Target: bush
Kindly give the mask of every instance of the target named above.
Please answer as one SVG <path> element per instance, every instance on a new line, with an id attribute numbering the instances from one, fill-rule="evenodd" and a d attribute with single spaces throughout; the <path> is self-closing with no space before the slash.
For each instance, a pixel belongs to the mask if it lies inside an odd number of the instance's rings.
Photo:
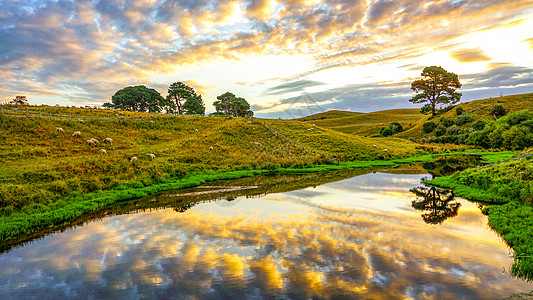
<path id="1" fill-rule="evenodd" d="M 462 134 L 462 129 L 457 126 L 458 125 L 452 125 L 454 126 L 450 126 L 446 131 L 447 134 L 450 135 L 457 135 Z"/>
<path id="2" fill-rule="evenodd" d="M 444 135 L 446 132 L 446 126 L 445 128 L 442 124 L 438 126 L 437 126 L 435 130 L 435 135 L 438 137 Z"/>
<path id="3" fill-rule="evenodd" d="M 381 127 L 380 134 L 385 137 L 392 136 L 393 134 L 393 130 L 389 127 L 383 127 L 382 129 Z"/>
<path id="4" fill-rule="evenodd" d="M 486 124 L 486 122 L 482 120 L 480 120 L 476 121 L 476 122 L 472 124 L 472 128 L 477 131 L 482 130 L 485 128 Z"/>
<path id="5" fill-rule="evenodd" d="M 447 119 L 449 118 L 442 117 L 440 120 L 442 125 L 445 127 L 449 127 L 453 125 L 454 125 L 454 121 L 451 119 Z"/>
<path id="6" fill-rule="evenodd" d="M 395 134 L 403 131 L 403 127 L 400 123 L 396 122 L 392 122 L 394 123 L 389 124 L 389 129 L 390 127 L 393 132 L 393 134 Z"/>
<path id="7" fill-rule="evenodd" d="M 430 133 L 434 131 L 434 129 L 438 126 L 432 121 L 430 121 L 423 124 L 423 129 L 422 129 L 425 134 Z"/>
<path id="8" fill-rule="evenodd" d="M 457 115 L 459 116 L 463 114 L 463 108 L 459 106 L 455 108 L 457 109 L 455 110 L 456 114 Z"/>
<path id="9" fill-rule="evenodd" d="M 473 120 L 471 116 L 467 114 L 465 114 L 460 116 L 455 120 L 456 125 L 460 126 L 467 123 L 472 122 Z"/>
<path id="10" fill-rule="evenodd" d="M 497 117 L 500 117 L 505 115 L 506 114 L 506 110 L 502 104 L 497 104 L 492 106 L 492 114 Z"/>

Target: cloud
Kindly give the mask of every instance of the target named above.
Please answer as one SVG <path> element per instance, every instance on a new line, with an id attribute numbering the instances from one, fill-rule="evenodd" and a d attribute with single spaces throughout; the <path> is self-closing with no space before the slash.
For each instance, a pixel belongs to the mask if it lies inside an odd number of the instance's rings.
<path id="1" fill-rule="evenodd" d="M 511 8 L 505 0 L 482 2 L 470 0 L 458 1 L 415 2 L 406 0 L 394 1 L 358 1 L 256 0 L 250 1 L 216 0 L 136 0 L 128 1 L 114 0 L 58 1 L 3 1 L 0 12 L 0 80 L 2 87 L 0 97 L 9 97 L 22 91 L 64 94 L 71 101 L 90 101 L 91 96 L 95 104 L 110 97 L 109 93 L 129 84 L 158 85 L 154 78 L 174 75 L 181 67 L 204 65 L 217 61 L 244 59 L 248 56 L 295 54 L 308 56 L 312 64 L 309 71 L 293 76 L 292 81 L 305 81 L 305 75 L 342 66 L 352 66 L 401 60 L 420 56 L 433 49 L 448 47 L 453 51 L 452 39 L 475 31 L 504 25 L 524 16 L 531 4 L 526 0 L 515 0 Z M 479 49 L 462 49 L 451 54 L 459 61 L 478 61 L 490 59 Z M 70 96 L 66 89 L 80 90 L 81 100 Z M 266 92 L 270 96 L 292 91 L 288 88 Z"/>
<path id="2" fill-rule="evenodd" d="M 475 48 L 471 49 L 461 49 L 450 52 L 450 56 L 459 62 L 471 62 L 488 61 L 492 60 L 490 59 L 492 58 L 485 54 L 485 52 L 480 48 Z"/>
<path id="3" fill-rule="evenodd" d="M 309 80 L 299 80 L 297 81 L 291 82 L 278 85 L 267 89 L 264 93 L 264 94 L 269 95 L 280 95 L 294 92 L 298 92 L 303 91 L 308 87 L 312 87 L 322 85 L 325 83 Z"/>

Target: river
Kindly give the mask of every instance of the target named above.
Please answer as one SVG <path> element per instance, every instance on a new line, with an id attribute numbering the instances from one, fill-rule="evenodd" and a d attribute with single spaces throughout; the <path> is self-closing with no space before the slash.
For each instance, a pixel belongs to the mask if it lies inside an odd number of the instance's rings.
<path id="1" fill-rule="evenodd" d="M 482 215 L 477 204 L 455 197 L 451 193 L 424 187 L 419 180 L 430 175 L 401 172 L 379 171 L 319 184 L 308 183 L 284 192 L 279 181 L 254 196 L 252 192 L 265 182 L 250 180 L 237 181 L 238 186 L 252 186 L 225 196 L 228 186 L 236 186 L 235 182 L 224 183 L 226 191 L 220 191 L 215 198 L 227 198 L 190 205 L 182 209 L 166 205 L 108 213 L 12 248 L 0 255 L 0 299 L 40 298 L 45 299 L 95 298 L 120 299 L 153 298 L 170 299 L 252 299 L 275 298 L 305 299 L 309 298 L 418 299 L 493 299 L 533 290 L 533 284 L 509 275 L 512 253 L 499 236 L 488 227 L 486 216 Z M 161 198 L 202 197 L 209 201 L 210 190 L 224 190 L 215 184 L 185 193 L 167 193 Z M 147 203 L 161 201 L 156 198 L 143 200 Z M 315 178 L 327 177 L 319 174 Z"/>

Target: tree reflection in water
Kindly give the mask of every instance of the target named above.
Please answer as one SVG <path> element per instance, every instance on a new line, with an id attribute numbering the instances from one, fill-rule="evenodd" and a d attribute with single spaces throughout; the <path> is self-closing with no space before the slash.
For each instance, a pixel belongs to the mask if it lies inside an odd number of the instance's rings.
<path id="1" fill-rule="evenodd" d="M 452 191 L 441 189 L 434 187 L 423 186 L 410 189 L 411 192 L 415 194 L 417 198 L 411 202 L 414 209 L 424 211 L 422 217 L 427 224 L 441 224 L 448 218 L 457 216 L 461 203 L 453 201 L 455 197 Z"/>

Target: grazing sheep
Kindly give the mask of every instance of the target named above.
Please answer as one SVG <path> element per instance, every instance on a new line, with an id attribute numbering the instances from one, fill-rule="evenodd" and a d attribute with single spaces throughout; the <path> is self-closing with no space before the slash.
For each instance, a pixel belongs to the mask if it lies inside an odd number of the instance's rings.
<path id="1" fill-rule="evenodd" d="M 149 160 L 154 160 L 156 156 L 154 154 L 150 153 L 147 154 L 147 156 L 151 159 Z"/>
<path id="2" fill-rule="evenodd" d="M 209 149 L 211 152 L 213 149 L 212 145 Z"/>
<path id="3" fill-rule="evenodd" d="M 381 150 L 384 152 L 388 152 L 388 149 L 384 148 L 386 149 Z"/>
<path id="4" fill-rule="evenodd" d="M 309 128 L 308 131 L 313 131 L 315 129 L 313 128 Z"/>
<path id="5" fill-rule="evenodd" d="M 64 134 L 64 130 L 60 127 L 57 127 L 56 130 L 57 133 L 60 134 Z"/>
<path id="6" fill-rule="evenodd" d="M 378 147 L 374 144 L 373 147 L 376 148 Z"/>
<path id="7" fill-rule="evenodd" d="M 316 125 L 314 124 L 311 125 L 314 127 L 316 127 Z"/>
<path id="8" fill-rule="evenodd" d="M 197 129 L 195 129 L 195 132 L 199 132 L 199 130 Z"/>
<path id="9" fill-rule="evenodd" d="M 131 158 L 130 161 L 132 163 L 136 162 L 138 159 L 138 158 L 134 156 L 134 157 Z"/>
<path id="10" fill-rule="evenodd" d="M 248 124 L 252 124 L 252 122 L 250 121 L 245 122 Z"/>
<path id="11" fill-rule="evenodd" d="M 93 138 L 89 139 L 94 142 L 96 145 L 100 145 L 100 143 L 97 139 Z"/>
<path id="12" fill-rule="evenodd" d="M 100 149 L 100 153 L 104 155 L 107 154 L 108 154 L 106 150 L 107 149 Z"/>
<path id="13" fill-rule="evenodd" d="M 73 133 L 72 136 L 73 137 L 77 138 L 80 137 L 81 137 L 81 132 L 79 131 L 77 131 Z"/>
<path id="14" fill-rule="evenodd" d="M 107 143 L 111 145 L 112 145 L 113 139 L 108 137 L 104 139 L 103 142 L 103 143 Z"/>
<path id="15" fill-rule="evenodd" d="M 252 142 L 256 145 L 259 146 L 263 145 L 259 142 Z"/>
<path id="16" fill-rule="evenodd" d="M 89 147 L 96 146 L 96 143 L 92 140 L 86 140 L 86 143 Z"/>

